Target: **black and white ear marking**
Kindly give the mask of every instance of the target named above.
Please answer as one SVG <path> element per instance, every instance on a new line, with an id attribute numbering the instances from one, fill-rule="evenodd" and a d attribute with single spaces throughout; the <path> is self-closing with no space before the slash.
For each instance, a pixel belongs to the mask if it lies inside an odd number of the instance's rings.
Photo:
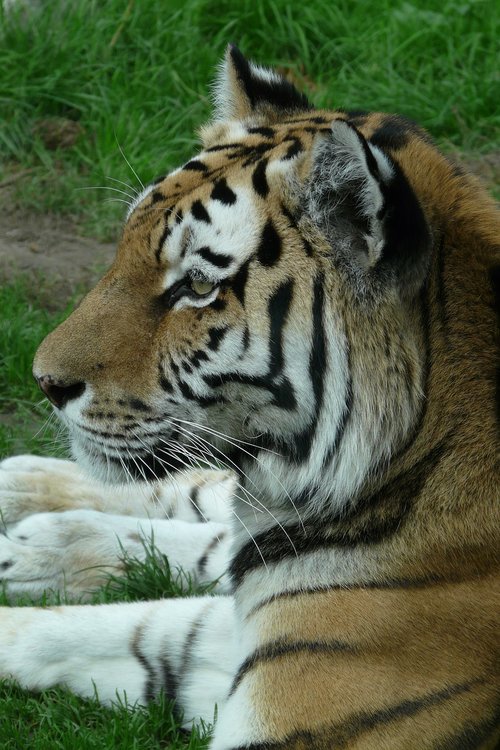
<path id="1" fill-rule="evenodd" d="M 214 120 L 221 121 L 236 119 L 244 119 L 250 115 L 262 112 L 267 114 L 300 111 L 308 111 L 311 107 L 306 97 L 284 78 L 274 71 L 257 65 L 247 60 L 235 45 L 229 45 L 215 85 L 215 105 Z"/>
<path id="2" fill-rule="evenodd" d="M 396 278 L 402 291 L 413 294 L 416 288 L 420 288 L 427 269 L 430 247 L 430 232 L 420 204 L 398 165 L 376 146 L 370 144 L 355 127 L 340 119 L 332 122 L 331 133 L 317 144 L 313 159 L 314 164 L 306 193 L 307 211 L 314 222 L 325 233 L 331 244 L 333 252 L 344 259 L 355 272 L 358 278 Z"/>

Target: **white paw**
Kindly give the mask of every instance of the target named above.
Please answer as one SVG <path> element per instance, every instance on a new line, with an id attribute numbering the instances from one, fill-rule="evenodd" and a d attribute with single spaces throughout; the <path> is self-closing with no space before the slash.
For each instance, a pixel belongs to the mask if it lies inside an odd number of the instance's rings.
<path id="1" fill-rule="evenodd" d="M 17 595 L 25 593 L 35 595 L 41 594 L 45 589 L 53 589 L 60 588 L 63 579 L 62 554 L 60 550 L 44 547 L 32 547 L 2 535 L 0 539 L 0 582 L 4 587 L 7 593 Z"/>
<path id="2" fill-rule="evenodd" d="M 35 514 L 10 527 L 7 535 L 0 535 L 0 582 L 10 599 L 26 594 L 32 597 L 38 597 L 48 590 L 79 597 L 89 594 L 104 581 L 108 572 L 115 572 L 121 567 L 120 546 L 117 535 L 103 520 L 107 517 L 99 512 L 82 510 L 59 513 L 47 513 Z"/>
<path id="3" fill-rule="evenodd" d="M 68 460 L 40 457 L 40 456 L 26 454 L 10 457 L 0 461 L 0 471 L 21 473 L 28 472 L 40 472 L 53 474 L 62 473 L 66 475 L 74 475 L 79 473 L 75 463 Z"/>
<path id="4" fill-rule="evenodd" d="M 93 506 L 101 501 L 103 490 L 85 478 L 74 462 L 28 455 L 23 455 L 6 459 L 0 463 L 0 522 L 6 527 L 34 513 L 46 511 L 51 512 L 63 511 L 81 505 Z"/>
<path id="5" fill-rule="evenodd" d="M 65 547 L 76 542 L 80 543 L 84 547 L 84 540 L 89 538 L 96 542 L 96 537 L 105 535 L 113 538 L 113 534 L 108 531 L 109 521 L 106 515 L 97 511 L 89 510 L 75 510 L 59 513 L 37 513 L 31 515 L 9 528 L 7 536 L 11 540 L 17 543 L 37 547 Z"/>

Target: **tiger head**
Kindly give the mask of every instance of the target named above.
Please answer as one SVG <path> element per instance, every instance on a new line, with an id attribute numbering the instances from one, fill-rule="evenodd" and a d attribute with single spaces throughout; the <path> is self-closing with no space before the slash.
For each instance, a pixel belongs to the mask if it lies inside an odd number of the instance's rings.
<path id="1" fill-rule="evenodd" d="M 224 463 L 238 470 L 249 489 L 281 512 L 299 504 L 303 514 L 342 510 L 391 477 L 398 477 L 427 457 L 429 473 L 452 441 L 461 450 L 464 487 L 479 455 L 481 472 L 492 456 L 484 446 L 495 441 L 494 407 L 474 411 L 470 405 L 479 387 L 482 404 L 493 404 L 495 348 L 488 251 L 488 223 L 480 224 L 488 201 L 479 187 L 438 152 L 425 132 L 401 116 L 315 109 L 284 77 L 248 62 L 234 46 L 229 48 L 217 82 L 215 118 L 201 130 L 202 150 L 187 163 L 143 189 L 131 205 L 113 266 L 70 317 L 43 341 L 35 358 L 34 375 L 70 432 L 74 454 L 98 476 L 115 481 L 154 479 L 198 461 Z M 424 470 L 413 478 L 415 486 L 423 482 Z M 467 446 L 466 429 L 477 437 Z M 480 193 L 483 208 L 474 208 Z"/>

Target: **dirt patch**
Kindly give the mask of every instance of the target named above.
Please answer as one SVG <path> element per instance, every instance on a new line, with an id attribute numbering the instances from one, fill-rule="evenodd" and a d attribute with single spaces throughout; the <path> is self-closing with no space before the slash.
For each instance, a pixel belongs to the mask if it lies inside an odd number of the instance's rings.
<path id="1" fill-rule="evenodd" d="M 114 256 L 115 248 L 114 243 L 101 243 L 96 240 L 82 236 L 79 232 L 77 223 L 68 218 L 52 214 L 41 215 L 26 211 L 14 203 L 7 188 L 0 189 L 0 199 L 4 205 L 0 213 L 0 277 L 11 278 L 22 273 L 32 278 L 34 284 L 39 284 L 41 276 L 46 286 L 51 307 L 61 307 L 76 290 L 84 290 L 92 286 L 110 264 Z"/>

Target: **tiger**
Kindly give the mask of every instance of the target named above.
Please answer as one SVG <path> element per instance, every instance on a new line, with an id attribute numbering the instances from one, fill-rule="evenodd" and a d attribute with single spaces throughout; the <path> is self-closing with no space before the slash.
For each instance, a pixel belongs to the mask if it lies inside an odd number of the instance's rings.
<path id="1" fill-rule="evenodd" d="M 218 579 L 212 594 L 137 603 L 2 608 L 0 616 L 0 673 L 33 690 L 61 684 L 79 694 L 110 702 L 123 693 L 131 703 L 148 703 L 163 691 L 186 726 L 216 718 L 210 750 L 394 749 L 443 750 L 498 747 L 500 718 L 498 610 L 500 368 L 499 363 L 500 262 L 498 209 L 479 182 L 441 153 L 425 130 L 399 114 L 318 109 L 282 74 L 251 62 L 230 45 L 218 73 L 213 119 L 200 129 L 201 150 L 182 166 L 141 189 L 130 206 L 113 266 L 70 316 L 41 343 L 34 362 L 34 376 L 68 431 L 76 463 L 25 456 L 8 459 L 0 466 L 0 503 L 9 525 L 0 550 L 1 577 L 12 594 L 35 590 L 35 579 L 62 588 L 61 570 L 71 577 L 75 592 L 97 583 L 77 578 L 83 561 L 117 562 L 116 537 L 133 546 L 142 534 L 152 534 L 170 560 L 203 581 Z"/>

